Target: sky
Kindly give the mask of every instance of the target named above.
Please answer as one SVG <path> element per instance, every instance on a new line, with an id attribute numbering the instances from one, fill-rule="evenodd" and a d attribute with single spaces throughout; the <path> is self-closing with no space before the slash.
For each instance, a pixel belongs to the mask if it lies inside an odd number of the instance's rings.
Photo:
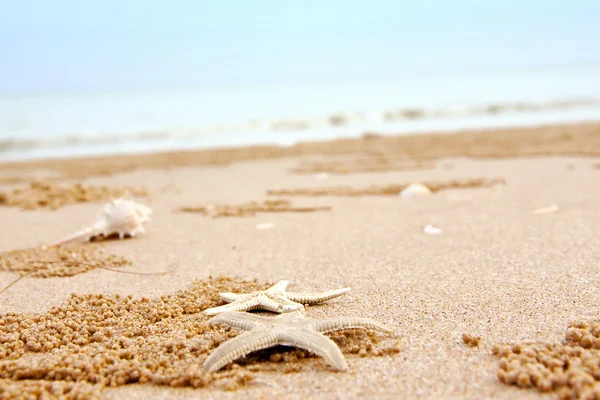
<path id="1" fill-rule="evenodd" d="M 109 90 L 182 86 L 225 87 L 367 81 L 398 78 L 414 75 L 462 73 L 468 74 L 600 64 L 600 3 L 596 0 L 369 0 L 309 0 L 295 1 L 273 0 L 137 0 L 70 1 L 64 0 L 0 0 L 0 92 Z"/>

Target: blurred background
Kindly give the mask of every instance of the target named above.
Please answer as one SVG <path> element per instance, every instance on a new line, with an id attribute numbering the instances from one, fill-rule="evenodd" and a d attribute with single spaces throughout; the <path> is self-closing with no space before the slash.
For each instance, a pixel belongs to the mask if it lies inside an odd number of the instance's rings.
<path id="1" fill-rule="evenodd" d="M 592 0 L 552 1 L 518 0 L 478 1 L 374 0 L 370 1 L 306 0 L 299 2 L 269 0 L 171 1 L 0 1 L 0 160 L 74 156 L 265 143 L 290 145 L 298 141 L 359 136 L 368 131 L 389 134 L 447 131 L 469 128 L 539 124 L 600 119 L 600 2 Z"/>

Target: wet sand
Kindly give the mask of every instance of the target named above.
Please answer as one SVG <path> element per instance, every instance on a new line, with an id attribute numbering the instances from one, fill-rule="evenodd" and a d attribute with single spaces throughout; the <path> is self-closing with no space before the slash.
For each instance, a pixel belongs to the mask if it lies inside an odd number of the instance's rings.
<path id="1" fill-rule="evenodd" d="M 101 241 L 102 252 L 122 257 L 132 264 L 118 268 L 132 272 L 159 273 L 174 267 L 167 275 L 141 276 L 85 267 L 74 276 L 26 277 L 0 296 L 3 329 L 15 328 L 6 322 L 7 313 L 20 324 L 31 324 L 54 307 L 76 307 L 71 312 L 96 314 L 95 309 L 78 308 L 70 294 L 95 296 L 110 305 L 118 294 L 160 308 L 159 321 L 146 321 L 148 347 L 139 347 L 133 358 L 169 347 L 169 341 L 179 340 L 185 347 L 203 339 L 205 318 L 197 313 L 201 307 L 219 304 L 215 294 L 230 282 L 232 289 L 262 287 L 282 279 L 289 280 L 292 291 L 316 291 L 348 286 L 352 292 L 325 304 L 306 308 L 310 317 L 353 316 L 370 317 L 396 328 L 400 335 L 400 353 L 382 351 L 396 346 L 390 338 L 353 333 L 338 339 L 350 369 L 335 373 L 322 359 L 294 353 L 279 357 L 280 348 L 242 361 L 222 373 L 249 378 L 218 377 L 201 385 L 172 385 L 168 379 L 100 388 L 83 385 L 79 390 L 109 399 L 174 398 L 270 398 L 278 395 L 293 398 L 539 398 L 545 396 L 535 389 L 503 383 L 497 344 L 564 343 L 571 322 L 598 321 L 600 286 L 600 247 L 596 244 L 600 228 L 600 169 L 600 125 L 587 125 L 397 138 L 375 137 L 268 150 L 227 150 L 84 160 L 37 162 L 0 167 L 3 176 L 52 177 L 64 185 L 83 184 L 96 187 L 143 187 L 148 194 L 138 200 L 154 208 L 153 220 L 146 225 L 146 234 L 132 239 Z M 0 252 L 26 248 L 57 240 L 93 221 L 103 202 L 82 200 L 56 209 L 21 210 L 18 206 L 0 206 Z M 387 187 L 398 187 L 418 181 L 447 183 L 446 188 L 423 198 L 409 199 L 378 192 L 368 196 L 269 196 L 272 190 Z M 342 173 L 320 171 L 319 175 L 292 172 L 301 165 L 330 158 L 349 160 L 374 156 L 399 161 L 428 161 L 428 167 Z M 183 208 L 201 208 L 213 204 L 235 207 L 278 199 L 289 200 L 294 208 L 319 210 L 314 212 L 234 212 L 224 218 L 179 211 Z M 5 355 L 0 362 L 0 379 L 32 368 L 37 357 L 56 363 L 60 362 L 31 345 L 17 363 Z M 170 297 L 204 288 L 198 303 L 184 318 L 174 314 L 176 330 L 168 324 Z M 192 365 L 201 365 L 205 350 L 186 352 L 180 369 L 172 358 L 161 373 L 179 383 Z M 487 187 L 452 188 L 450 182 L 503 179 L 503 183 Z M 84 343 L 76 346 L 57 345 L 62 358 L 93 345 Z M 5 287 L 18 276 L 16 272 L 1 271 L 0 286 Z M 557 212 L 536 215 L 533 209 L 558 204 Z M 237 333 L 211 330 L 215 343 Z M 442 229 L 441 235 L 427 235 L 423 229 L 428 223 Z M 0 191 L 7 192 L 28 184 L 9 182 Z M 23 340 L 0 335 L 4 347 Z M 1 380 L 0 387 L 36 384 Z M 112 325 L 127 327 L 126 312 Z M 464 335 L 481 339 L 477 345 L 463 341 Z M 51 334 L 57 340 L 71 337 L 58 331 Z M 46 387 L 50 378 L 37 372 L 45 377 L 37 387 Z M 36 324 L 36 335 L 50 327 Z M 360 353 L 361 346 L 377 350 Z M 195 335 L 180 335 L 186 329 Z"/>

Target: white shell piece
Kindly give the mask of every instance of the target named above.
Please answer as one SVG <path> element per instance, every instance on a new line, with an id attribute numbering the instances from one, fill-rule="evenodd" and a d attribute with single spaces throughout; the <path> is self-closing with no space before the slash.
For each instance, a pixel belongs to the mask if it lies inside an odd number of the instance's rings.
<path id="1" fill-rule="evenodd" d="M 429 235 L 438 235 L 442 233 L 442 232 L 441 228 L 436 227 L 432 225 L 429 224 L 424 227 L 424 233 L 425 233 Z"/>
<path id="2" fill-rule="evenodd" d="M 401 191 L 399 194 L 400 197 L 407 199 L 429 195 L 433 192 L 426 186 L 420 183 L 413 183 Z"/>
<path id="3" fill-rule="evenodd" d="M 558 211 L 559 209 L 558 205 L 555 204 L 544 207 L 538 208 L 532 211 L 533 214 L 536 215 L 546 214 L 550 213 L 554 213 Z"/>
<path id="4" fill-rule="evenodd" d="M 271 229 L 275 227 L 275 224 L 271 223 L 261 223 L 256 225 L 256 229 L 261 230 Z"/>

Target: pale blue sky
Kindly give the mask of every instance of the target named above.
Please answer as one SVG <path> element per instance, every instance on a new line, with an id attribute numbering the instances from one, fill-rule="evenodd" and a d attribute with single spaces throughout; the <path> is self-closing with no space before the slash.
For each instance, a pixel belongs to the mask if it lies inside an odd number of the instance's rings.
<path id="1" fill-rule="evenodd" d="M 600 62 L 600 2 L 596 0 L 429 0 L 288 0 L 144 0 L 134 1 L 0 0 L 0 91 L 92 90 L 136 87 L 268 85 L 272 84 L 362 81 L 406 76 L 419 73 L 467 73 L 596 64 Z"/>

